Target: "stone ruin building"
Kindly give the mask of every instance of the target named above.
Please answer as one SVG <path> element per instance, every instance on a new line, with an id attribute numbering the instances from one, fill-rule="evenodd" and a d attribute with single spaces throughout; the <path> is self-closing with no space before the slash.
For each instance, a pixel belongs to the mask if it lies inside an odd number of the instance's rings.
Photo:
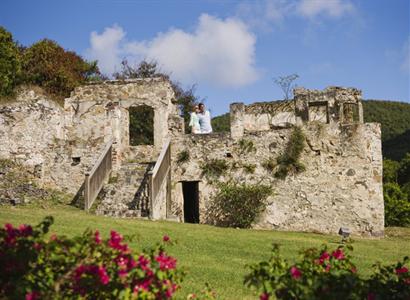
<path id="1" fill-rule="evenodd" d="M 331 233 L 337 233 L 340 227 L 347 227 L 355 234 L 381 236 L 384 231 L 384 210 L 382 186 L 381 124 L 364 123 L 360 91 L 352 88 L 329 87 L 322 91 L 299 88 L 294 90 L 294 98 L 290 101 L 260 102 L 248 105 L 233 103 L 230 107 L 231 132 L 202 135 L 186 134 L 171 85 L 167 80 L 159 78 L 119 81 L 111 81 L 77 87 L 65 101 L 63 108 L 45 96 L 29 89 L 21 91 L 14 103 L 0 106 L 0 158 L 13 159 L 26 165 L 44 187 L 56 188 L 81 198 L 85 208 L 102 215 L 128 217 L 149 217 L 153 219 L 170 219 L 183 222 L 206 223 L 209 204 L 217 189 L 213 181 L 203 174 L 203 165 L 214 159 L 225 161 L 230 167 L 217 181 L 232 179 L 239 182 L 270 184 L 275 193 L 268 198 L 267 208 L 255 223 L 254 228 Z M 305 138 L 301 159 L 306 171 L 279 179 L 263 167 L 263 161 L 276 158 L 284 152 L 294 125 L 302 128 Z M 129 129 L 133 113 L 135 118 L 143 118 L 152 129 L 149 145 L 135 145 Z M 242 151 L 243 140 L 253 145 L 252 151 Z M 253 172 L 246 172 L 245 165 L 253 165 Z M 181 153 L 186 157 L 182 162 Z"/>

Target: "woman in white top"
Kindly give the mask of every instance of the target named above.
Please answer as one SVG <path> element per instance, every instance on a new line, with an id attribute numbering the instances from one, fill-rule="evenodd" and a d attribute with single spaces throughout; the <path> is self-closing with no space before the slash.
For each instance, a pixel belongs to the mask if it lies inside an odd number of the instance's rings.
<path id="1" fill-rule="evenodd" d="M 193 107 L 193 110 L 190 115 L 190 120 L 189 125 L 191 128 L 191 133 L 196 134 L 202 133 L 201 132 L 200 125 L 198 116 L 199 110 L 199 109 L 198 105 L 197 105 Z"/>

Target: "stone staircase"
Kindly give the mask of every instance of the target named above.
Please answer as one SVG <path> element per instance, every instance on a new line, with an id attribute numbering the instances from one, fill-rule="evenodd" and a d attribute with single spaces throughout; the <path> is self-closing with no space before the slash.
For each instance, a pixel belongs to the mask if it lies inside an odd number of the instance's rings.
<path id="1" fill-rule="evenodd" d="M 148 200 L 148 178 L 147 173 L 154 167 L 154 162 L 124 162 L 118 171 L 112 173 L 108 183 L 104 185 L 96 201 L 95 208 L 96 206 L 95 213 L 98 215 L 102 215 L 114 217 L 126 217 L 130 218 L 137 217 L 148 217 L 149 213 Z"/>

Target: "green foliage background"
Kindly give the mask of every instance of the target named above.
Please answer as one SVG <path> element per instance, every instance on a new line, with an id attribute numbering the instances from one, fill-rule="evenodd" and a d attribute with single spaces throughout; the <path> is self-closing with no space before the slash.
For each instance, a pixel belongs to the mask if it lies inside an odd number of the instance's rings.
<path id="1" fill-rule="evenodd" d="M 21 70 L 21 66 L 19 49 L 17 43 L 13 39 L 12 35 L 4 28 L 0 26 L 0 96 L 6 96 L 12 94 L 14 88 L 17 84 L 20 76 Z"/>

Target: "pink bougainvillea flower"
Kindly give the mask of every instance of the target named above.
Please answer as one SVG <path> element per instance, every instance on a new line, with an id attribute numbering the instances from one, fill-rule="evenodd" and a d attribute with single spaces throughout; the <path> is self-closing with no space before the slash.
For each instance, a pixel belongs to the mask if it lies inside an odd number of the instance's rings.
<path id="1" fill-rule="evenodd" d="M 404 281 L 404 282 L 406 285 L 410 285 L 410 278 L 406 278 Z"/>
<path id="2" fill-rule="evenodd" d="M 31 226 L 29 225 L 23 224 L 19 226 L 19 230 L 21 235 L 25 237 L 30 236 L 33 232 L 33 230 Z"/>
<path id="3" fill-rule="evenodd" d="M 335 259 L 339 260 L 343 260 L 345 257 L 343 252 L 342 249 L 336 249 L 338 250 L 333 251 L 332 255 Z"/>
<path id="4" fill-rule="evenodd" d="M 98 230 L 96 230 L 94 236 L 94 240 L 96 244 L 101 244 L 102 240 L 100 234 Z"/>
<path id="5" fill-rule="evenodd" d="M 171 270 L 176 268 L 176 259 L 170 256 L 166 256 L 162 251 L 158 256 L 155 257 L 155 259 L 160 265 L 160 270 Z"/>
<path id="6" fill-rule="evenodd" d="M 137 293 L 142 290 L 148 291 L 150 286 L 152 282 L 152 279 L 150 278 L 146 279 L 144 279 L 140 282 L 135 285 L 134 289 L 134 293 Z"/>
<path id="7" fill-rule="evenodd" d="M 52 234 L 50 237 L 50 241 L 57 241 L 58 239 L 57 235 L 56 234 Z"/>
<path id="8" fill-rule="evenodd" d="M 259 297 L 260 300 L 269 300 L 269 294 L 265 292 L 266 293 L 262 293 Z"/>
<path id="9" fill-rule="evenodd" d="M 396 274 L 403 274 L 408 272 L 408 268 L 404 267 L 400 267 L 402 268 L 398 268 L 395 270 Z"/>
<path id="10" fill-rule="evenodd" d="M 40 299 L 40 294 L 38 292 L 34 291 L 30 292 L 25 295 L 25 300 L 35 300 Z"/>
<path id="11" fill-rule="evenodd" d="M 5 240 L 6 245 L 11 245 L 11 246 L 15 244 L 17 236 L 18 236 L 19 231 L 15 228 L 14 228 L 12 224 L 8 223 L 4 226 L 7 233 L 7 235 L 4 240 Z"/>
<path id="12" fill-rule="evenodd" d="M 126 252 L 130 249 L 128 249 L 128 245 L 120 243 L 122 242 L 123 238 L 124 237 L 115 231 L 111 231 L 110 235 L 110 239 L 108 242 L 108 244 L 111 248 L 116 249 L 122 252 Z"/>
<path id="13" fill-rule="evenodd" d="M 290 270 L 291 275 L 294 279 L 298 279 L 302 276 L 302 272 L 295 266 L 292 266 Z"/>
<path id="14" fill-rule="evenodd" d="M 115 260 L 115 261 L 120 268 L 126 268 L 128 264 L 129 259 L 127 259 L 129 258 L 123 255 L 119 255 Z"/>
<path id="15" fill-rule="evenodd" d="M 331 268 L 330 264 L 329 266 L 328 264 L 325 269 L 325 272 L 329 272 Z"/>
<path id="16" fill-rule="evenodd" d="M 163 241 L 166 242 L 170 241 L 170 237 L 168 235 L 164 235 L 163 237 Z"/>
<path id="17" fill-rule="evenodd" d="M 137 266 L 141 268 L 142 270 L 146 270 L 147 269 L 150 262 L 144 255 L 140 255 L 138 259 Z"/>
<path id="18" fill-rule="evenodd" d="M 376 298 L 375 294 L 370 292 L 369 294 L 368 292 L 367 299 L 368 300 L 375 300 Z"/>
<path id="19" fill-rule="evenodd" d="M 107 273 L 105 268 L 102 266 L 101 265 L 98 269 L 98 275 L 100 279 L 100 282 L 104 285 L 108 284 L 110 280 L 110 279 Z"/>
<path id="20" fill-rule="evenodd" d="M 34 249 L 38 251 L 42 249 L 42 245 L 39 243 L 34 243 L 33 246 Z"/>
<path id="21" fill-rule="evenodd" d="M 123 269 L 120 269 L 118 272 L 118 276 L 122 278 L 126 277 L 128 274 L 127 270 Z"/>
<path id="22" fill-rule="evenodd" d="M 353 273 L 357 273 L 357 268 L 355 267 L 353 267 L 349 270 Z"/>
<path id="23" fill-rule="evenodd" d="M 328 252 L 324 251 L 321 255 L 319 259 L 320 264 L 323 264 L 325 260 L 329 260 L 330 258 L 330 256 Z"/>

